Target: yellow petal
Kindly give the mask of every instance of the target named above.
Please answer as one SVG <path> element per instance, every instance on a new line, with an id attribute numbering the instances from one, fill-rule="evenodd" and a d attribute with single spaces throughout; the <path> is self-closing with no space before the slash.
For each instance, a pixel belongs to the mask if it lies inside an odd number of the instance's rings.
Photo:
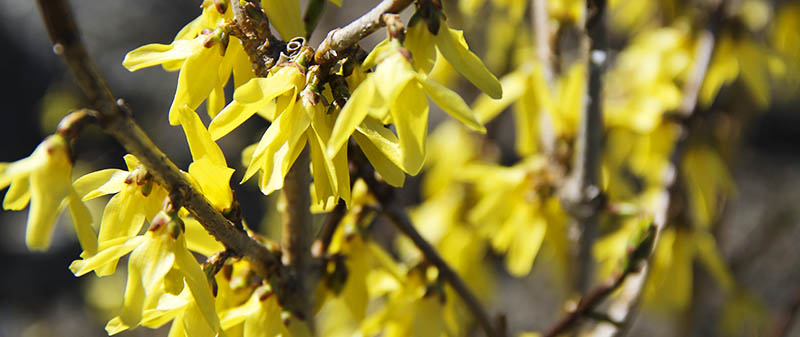
<path id="1" fill-rule="evenodd" d="M 536 96 L 532 91 L 534 90 L 529 88 L 525 92 L 519 99 L 514 107 L 515 110 L 514 117 L 516 129 L 516 148 L 519 153 L 525 156 L 535 154 L 537 150 L 539 142 L 539 121 L 541 117 L 541 103 L 536 101 Z"/>
<path id="2" fill-rule="evenodd" d="M 244 336 L 253 337 L 289 336 L 285 332 L 285 328 L 282 323 L 281 316 L 281 308 L 279 307 L 275 296 L 273 295 L 263 301 L 257 301 L 258 306 L 246 320 L 244 324 Z"/>
<path id="3" fill-rule="evenodd" d="M 425 20 L 418 20 L 415 24 L 407 28 L 406 35 L 403 45 L 411 52 L 414 63 L 415 69 L 420 72 L 427 74 L 432 70 L 436 59 L 436 53 L 434 37 L 428 30 Z"/>
<path id="4" fill-rule="evenodd" d="M 311 161 L 311 171 L 313 179 L 312 194 L 312 205 L 318 209 L 323 211 L 336 203 L 337 189 L 336 182 L 332 177 L 331 168 L 327 167 L 333 165 L 331 160 L 324 152 L 318 138 L 312 129 L 308 129 L 307 132 Z"/>
<path id="5" fill-rule="evenodd" d="M 171 238 L 162 229 L 156 232 L 150 231 L 145 235 L 143 243 L 134 249 L 129 258 L 128 267 L 128 275 L 122 310 L 120 317 L 123 323 L 132 327 L 138 326 L 141 320 L 147 296 L 154 293 L 160 288 L 163 278 L 172 268 L 175 261 L 175 254 L 169 249 Z"/>
<path id="6" fill-rule="evenodd" d="M 354 91 L 340 112 L 333 127 L 326 151 L 330 155 L 337 153 L 347 142 L 350 136 L 356 128 L 364 119 L 367 116 L 371 102 L 375 94 L 374 86 L 371 80 L 372 77 L 369 77 L 359 85 Z"/>
<path id="7" fill-rule="evenodd" d="M 72 190 L 69 199 L 69 205 L 68 205 L 75 231 L 82 248 L 89 256 L 94 255 L 97 251 L 98 246 L 97 239 L 97 235 L 92 227 L 93 219 L 89 210 L 74 190 Z"/>
<path id="8" fill-rule="evenodd" d="M 528 274 L 532 268 L 533 262 L 536 257 L 541 246 L 546 232 L 546 222 L 540 217 L 534 217 L 533 219 L 515 218 L 509 219 L 509 221 L 521 221 L 524 223 L 516 224 L 519 228 L 520 232 L 517 232 L 509 248 L 506 263 L 510 274 L 520 277 Z"/>
<path id="9" fill-rule="evenodd" d="M 276 28 L 283 40 L 288 41 L 295 37 L 301 36 L 305 36 L 305 28 L 301 14 L 300 3 L 298 0 L 262 0 L 261 4 L 269 19 L 271 24 Z"/>
<path id="10" fill-rule="evenodd" d="M 70 161 L 66 143 L 62 136 L 49 136 L 36 150 L 43 149 L 47 151 L 45 165 L 31 172 L 30 177 L 30 190 L 31 196 L 29 214 L 26 231 L 26 243 L 30 250 L 44 250 L 49 247 L 56 218 L 62 208 L 62 202 L 71 192 L 71 173 L 72 165 Z"/>
<path id="11" fill-rule="evenodd" d="M 215 140 L 229 133 L 248 119 L 270 101 L 298 86 L 299 80 L 302 77 L 294 67 L 284 67 L 272 75 L 266 78 L 253 78 L 235 90 L 234 95 L 234 101 L 232 102 L 216 116 L 209 126 L 209 131 Z"/>
<path id="12" fill-rule="evenodd" d="M 226 52 L 226 56 L 232 53 L 232 70 L 234 81 L 234 89 L 239 87 L 254 77 L 254 73 L 246 53 L 243 48 L 239 39 L 235 37 L 230 37 L 228 51 Z"/>
<path id="13" fill-rule="evenodd" d="M 215 310 L 214 300 L 208 280 L 194 256 L 185 248 L 179 247 L 175 252 L 175 261 L 179 269 L 184 275 L 186 283 L 199 309 L 206 321 L 213 331 L 220 331 L 220 322 Z"/>
<path id="14" fill-rule="evenodd" d="M 182 218 L 185 225 L 185 238 L 187 249 L 197 252 L 205 256 L 210 256 L 225 249 L 224 246 L 208 233 L 202 225 L 195 218 Z"/>
<path id="15" fill-rule="evenodd" d="M 195 161 L 206 156 L 210 162 L 217 165 L 226 166 L 226 162 L 223 152 L 214 141 L 206 128 L 204 127 L 200 118 L 193 110 L 189 109 L 185 105 L 176 109 L 178 123 L 180 123 L 185 133 L 192 157 Z"/>
<path id="16" fill-rule="evenodd" d="M 12 181 L 3 201 L 3 209 L 8 210 L 13 210 L 18 211 L 27 206 L 30 200 L 30 183 L 28 177 L 22 177 Z"/>
<path id="17" fill-rule="evenodd" d="M 478 97 L 473 104 L 473 109 L 481 122 L 486 123 L 490 121 L 509 106 L 521 96 L 527 86 L 529 74 L 523 71 L 517 71 L 503 77 L 500 81 L 503 88 L 503 97 L 497 101 L 484 94 Z"/>
<path id="18" fill-rule="evenodd" d="M 142 198 L 137 186 L 125 185 L 122 191 L 112 197 L 106 205 L 101 220 L 98 239 L 99 243 L 120 237 L 125 237 L 137 234 L 141 228 L 145 220 L 145 216 L 142 212 Z"/>
<path id="19" fill-rule="evenodd" d="M 383 60 L 377 67 L 375 72 L 372 75 L 372 80 L 377 93 L 381 95 L 384 100 L 388 102 L 392 102 L 400 99 L 400 92 L 415 78 L 416 74 L 411 66 L 402 54 L 396 50 L 392 50 L 390 55 Z"/>
<path id="20" fill-rule="evenodd" d="M 708 269 L 710 273 L 716 280 L 725 292 L 729 292 L 734 290 L 736 285 L 734 279 L 717 246 L 715 238 L 707 231 L 696 229 L 692 236 L 695 242 L 698 256 Z"/>
<path id="21" fill-rule="evenodd" d="M 310 120 L 308 116 L 299 105 L 292 103 L 275 121 L 267 130 L 255 150 L 253 156 L 243 179 L 244 182 L 251 177 L 257 170 L 262 170 L 259 184 L 262 192 L 266 195 L 282 187 L 284 178 L 292 164 L 304 146 L 303 142 Z"/>
<path id="22" fill-rule="evenodd" d="M 435 37 L 437 47 L 442 54 L 453 67 L 483 92 L 495 99 L 501 98 L 503 94 L 502 86 L 495 76 L 490 72 L 478 57 L 469 50 L 463 37 L 463 32 L 459 30 L 450 29 L 444 21 L 441 21 L 441 25 L 438 33 Z"/>
<path id="23" fill-rule="evenodd" d="M 219 44 L 208 48 L 204 47 L 187 58 L 179 74 L 177 89 L 169 113 L 169 120 L 171 125 L 175 125 L 179 124 L 177 117 L 177 109 L 186 105 L 191 110 L 196 110 L 199 106 L 209 95 L 219 81 L 217 69 L 222 61 L 222 57 Z M 213 72 L 208 70 L 213 68 Z"/>
<path id="24" fill-rule="evenodd" d="M 436 82 L 425 78 L 420 78 L 419 82 L 427 94 L 439 107 L 452 116 L 474 130 L 485 133 L 486 129 L 478 119 L 474 112 L 472 111 L 458 94 Z"/>
<path id="25" fill-rule="evenodd" d="M 88 200 L 105 195 L 110 194 L 118 193 L 121 189 L 130 172 L 117 169 L 106 169 L 89 173 L 81 177 L 74 182 L 73 186 L 77 193 L 84 200 Z"/>
<path id="26" fill-rule="evenodd" d="M 421 169 L 425 158 L 425 145 L 427 132 L 428 116 L 428 103 L 424 94 L 418 84 L 412 82 L 399 91 L 398 99 L 393 102 L 390 107 L 390 112 L 397 130 L 398 138 L 403 155 L 403 167 L 405 171 L 412 175 L 416 175 Z"/>
<path id="27" fill-rule="evenodd" d="M 205 319 L 202 311 L 196 303 L 190 302 L 177 323 L 181 323 L 183 325 L 185 336 L 212 337 L 217 336 L 217 330 L 208 324 Z"/>
<path id="28" fill-rule="evenodd" d="M 368 117 L 357 127 L 357 131 L 366 136 L 369 140 L 383 155 L 395 165 L 403 170 L 403 153 L 397 137 L 392 131 L 385 127 L 379 122 L 369 117 Z"/>
<path id="29" fill-rule="evenodd" d="M 213 119 L 226 105 L 224 86 L 225 82 L 221 81 L 212 89 L 206 102 L 206 109 L 209 117 Z"/>
<path id="30" fill-rule="evenodd" d="M 108 247 L 99 251 L 96 255 L 79 260 L 76 260 L 71 263 L 69 268 L 75 276 L 81 276 L 105 265 L 110 262 L 119 260 L 123 256 L 127 254 L 141 244 L 144 239 L 144 236 L 136 236 L 128 238 L 120 238 L 108 242 Z M 101 277 L 106 275 L 97 275 Z"/>
<path id="31" fill-rule="evenodd" d="M 389 55 L 386 53 L 392 46 L 390 39 L 384 39 L 383 41 L 379 42 L 367 56 L 363 62 L 361 67 L 366 70 L 375 67 L 378 63 L 382 62 L 385 57 Z"/>
<path id="32" fill-rule="evenodd" d="M 360 132 L 356 132 L 352 134 L 354 139 L 376 171 L 380 174 L 384 181 L 393 186 L 400 187 L 404 185 L 405 173 L 400 168 L 387 158 L 385 154 L 375 146 L 369 138 Z"/>
<path id="33" fill-rule="evenodd" d="M 181 62 L 202 48 L 202 39 L 185 40 L 182 39 L 174 41 L 171 45 L 157 44 L 149 44 L 135 49 L 126 54 L 122 64 L 125 68 L 132 72 L 144 68 L 166 63 L 175 62 Z"/>
<path id="34" fill-rule="evenodd" d="M 293 66 L 286 66 L 279 69 L 274 73 L 265 78 L 253 78 L 234 92 L 234 99 L 242 103 L 253 103 L 271 100 L 293 88 L 301 86 L 304 79 L 301 73 Z"/>
<path id="35" fill-rule="evenodd" d="M 209 156 L 205 156 L 193 162 L 189 167 L 189 173 L 198 183 L 203 193 L 212 205 L 219 210 L 222 211 L 229 209 L 233 201 L 233 193 L 229 185 L 230 179 L 234 173 L 234 169 L 212 162 Z"/>
<path id="36" fill-rule="evenodd" d="M 47 160 L 46 149 L 40 144 L 30 156 L 12 163 L 0 163 L 0 189 L 7 187 L 13 180 L 27 178 L 31 172 L 45 165 Z"/>

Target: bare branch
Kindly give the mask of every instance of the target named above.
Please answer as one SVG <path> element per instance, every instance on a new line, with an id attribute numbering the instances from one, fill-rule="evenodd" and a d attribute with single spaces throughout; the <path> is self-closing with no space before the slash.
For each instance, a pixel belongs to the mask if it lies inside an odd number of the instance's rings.
<path id="1" fill-rule="evenodd" d="M 324 257 L 337 228 L 339 224 L 346 214 L 347 209 L 345 201 L 340 200 L 336 206 L 328 215 L 322 227 L 318 237 L 312 245 L 312 255 L 316 258 Z"/>
<path id="2" fill-rule="evenodd" d="M 554 337 L 573 329 L 579 321 L 584 318 L 598 318 L 602 317 L 602 320 L 616 322 L 609 316 L 599 313 L 594 312 L 594 309 L 622 285 L 629 276 L 640 272 L 641 265 L 649 256 L 655 241 L 655 226 L 652 226 L 644 238 L 630 254 L 628 265 L 622 273 L 612 281 L 604 285 L 599 286 L 590 292 L 581 299 L 576 309 L 556 323 L 543 337 Z"/>
<path id="3" fill-rule="evenodd" d="M 590 287 L 593 270 L 593 259 L 591 253 L 591 247 L 597 235 L 597 226 L 604 204 L 604 199 L 600 187 L 600 168 L 604 137 L 604 127 L 602 105 L 602 77 L 606 67 L 607 55 L 607 43 L 605 23 L 605 0 L 589 1 L 588 10 L 589 16 L 586 22 L 586 35 L 584 39 L 585 50 L 588 66 L 588 103 L 583 111 L 581 122 L 575 142 L 575 148 L 571 175 L 562 193 L 562 198 L 574 220 L 581 225 L 582 232 L 578 249 L 578 268 L 577 289 L 583 293 Z"/>
<path id="4" fill-rule="evenodd" d="M 295 282 L 295 290 L 299 301 L 301 318 L 307 320 L 309 326 L 313 326 L 312 322 L 313 314 L 309 293 L 312 288 L 310 275 L 311 259 L 311 241 L 313 236 L 312 221 L 309 209 L 310 205 L 310 194 L 309 187 L 311 180 L 309 169 L 309 156 L 308 149 L 304 149 L 294 163 L 285 178 L 284 186 L 281 191 L 286 204 L 283 220 L 282 246 L 284 252 L 282 257 L 284 265 L 288 265 Z"/>
<path id="5" fill-rule="evenodd" d="M 340 58 L 339 54 L 378 29 L 385 25 L 382 19 L 383 14 L 392 13 L 398 13 L 410 5 L 414 1 L 410 0 L 384 0 L 374 8 L 346 26 L 332 30 L 321 43 L 318 47 L 315 56 L 315 63 L 322 65 L 329 64 Z"/>
<path id="6" fill-rule="evenodd" d="M 271 31 L 268 18 L 262 9 L 259 1 L 249 0 L 244 2 L 238 1 L 231 1 L 233 14 L 233 34 L 241 40 L 244 49 L 247 53 L 253 68 L 254 73 L 259 77 L 266 77 L 269 69 L 273 66 L 280 54 L 285 48 L 286 43 L 275 37 Z"/>

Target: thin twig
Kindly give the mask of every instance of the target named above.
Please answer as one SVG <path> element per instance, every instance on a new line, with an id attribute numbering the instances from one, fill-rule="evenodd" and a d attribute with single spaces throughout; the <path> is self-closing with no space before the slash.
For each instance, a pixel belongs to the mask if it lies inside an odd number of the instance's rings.
<path id="1" fill-rule="evenodd" d="M 424 239 L 416 229 L 403 208 L 396 203 L 394 189 L 384 182 L 376 180 L 374 169 L 367 163 L 365 158 L 356 158 L 358 174 L 367 184 L 371 192 L 377 199 L 383 213 L 395 226 L 401 232 L 406 235 L 421 252 L 428 262 L 434 265 L 439 270 L 439 277 L 446 281 L 461 298 L 480 326 L 488 337 L 496 337 L 501 336 L 493 325 L 490 317 L 480 302 L 470 290 L 461 278 L 438 253 L 434 247 Z"/>
<path id="2" fill-rule="evenodd" d="M 583 111 L 580 127 L 575 142 L 575 150 L 573 160 L 573 171 L 562 196 L 572 217 L 582 228 L 578 251 L 578 265 L 577 288 L 582 293 L 589 289 L 594 268 L 591 248 L 597 236 L 597 228 L 604 200 L 600 187 L 600 168 L 604 137 L 604 129 L 602 105 L 602 77 L 606 67 L 607 55 L 607 43 L 605 23 L 605 13 L 606 5 L 604 0 L 589 1 L 588 10 L 589 16 L 586 22 L 586 35 L 584 43 L 588 48 L 586 53 L 588 66 L 588 103 Z"/>
<path id="3" fill-rule="evenodd" d="M 332 240 L 336 230 L 346 214 L 347 209 L 346 204 L 343 200 L 340 200 L 332 211 L 328 215 L 316 239 L 312 245 L 312 255 L 316 258 L 324 257 Z"/>
<path id="4" fill-rule="evenodd" d="M 550 90 L 554 90 L 553 51 L 550 41 L 552 33 L 550 29 L 548 6 L 547 0 L 531 0 L 531 20 L 536 49 L 538 64 L 541 68 L 543 76 Z M 539 140 L 541 147 L 541 152 L 552 158 L 554 156 L 556 143 L 556 136 L 552 118 L 552 112 L 544 110 L 539 113 Z"/>
<path id="5" fill-rule="evenodd" d="M 414 1 L 410 0 L 384 0 L 368 12 L 346 26 L 332 30 L 320 44 L 316 50 L 315 59 L 316 63 L 322 65 L 329 64 L 336 60 L 340 57 L 340 53 L 352 46 L 362 39 L 385 25 L 381 18 L 385 13 L 398 13 L 410 5 Z"/>
<path id="6" fill-rule="evenodd" d="M 637 246 L 630 255 L 628 265 L 620 275 L 612 281 L 604 285 L 599 286 L 590 292 L 581 299 L 576 309 L 564 317 L 553 326 L 543 337 L 554 337 L 573 329 L 581 319 L 603 317 L 603 320 L 618 322 L 611 317 L 604 314 L 594 312 L 595 308 L 621 286 L 629 276 L 640 273 L 642 265 L 649 256 L 655 241 L 655 226 L 651 226 L 643 240 Z"/>
<path id="7" fill-rule="evenodd" d="M 277 254 L 272 252 L 252 238 L 244 231 L 236 227 L 221 213 L 212 206 L 206 198 L 189 183 L 184 174 L 152 141 L 134 120 L 122 102 L 117 100 L 92 62 L 82 42 L 70 6 L 63 0 L 37 0 L 48 33 L 54 44 L 53 49 L 56 54 L 61 55 L 75 77 L 78 84 L 87 97 L 91 106 L 96 110 L 95 114 L 101 127 L 115 138 L 130 153 L 134 155 L 142 162 L 158 183 L 171 192 L 178 200 L 201 224 L 208 232 L 224 245 L 249 261 L 254 271 L 262 278 L 272 280 L 281 285 L 291 284 L 293 280 L 289 278 Z M 286 292 L 279 299 L 288 310 L 294 311 L 298 308 L 290 293 Z"/>

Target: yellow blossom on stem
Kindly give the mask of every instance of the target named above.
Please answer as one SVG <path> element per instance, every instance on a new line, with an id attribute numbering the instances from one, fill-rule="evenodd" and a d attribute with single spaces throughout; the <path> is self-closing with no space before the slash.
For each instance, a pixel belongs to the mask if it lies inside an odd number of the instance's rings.
<path id="1" fill-rule="evenodd" d="M 169 215 L 162 212 L 154 220 L 146 234 L 142 235 L 116 239 L 104 249 L 94 256 L 74 261 L 69 268 L 77 277 L 104 266 L 129 253 L 127 283 L 120 318 L 112 320 L 114 329 L 121 330 L 138 326 L 146 322 L 145 313 L 150 313 L 160 305 L 162 297 L 166 294 L 178 295 L 187 287 L 192 296 L 187 311 L 180 315 L 184 320 L 188 317 L 198 317 L 193 320 L 201 325 L 186 324 L 195 330 L 209 332 L 211 336 L 223 333 L 215 307 L 215 301 L 207 278 L 196 259 L 187 248 L 184 233 L 184 225 L 177 214 Z"/>
<path id="2" fill-rule="evenodd" d="M 50 245 L 55 222 L 58 215 L 65 207 L 69 207 L 76 233 L 85 253 L 90 255 L 95 253 L 97 249 L 96 235 L 92 227 L 92 219 L 87 208 L 73 188 L 71 182 L 72 160 L 68 142 L 62 135 L 56 134 L 48 137 L 39 145 L 29 157 L 12 163 L 0 163 L 0 189 L 9 188 L 3 201 L 3 208 L 10 210 L 21 210 L 30 203 L 29 213 L 26 230 L 26 246 L 32 250 L 46 250 Z"/>
<path id="3" fill-rule="evenodd" d="M 405 50 L 396 40 L 392 39 L 375 48 L 364 62 L 366 68 L 377 62 L 376 70 L 358 85 L 341 111 L 333 128 L 327 150 L 329 155 L 337 153 L 352 135 L 376 169 L 391 185 L 402 185 L 402 179 L 398 179 L 397 168 L 414 175 L 419 172 L 424 162 L 428 117 L 428 102 L 425 98 L 426 95 L 449 114 L 474 130 L 485 132 L 485 129 L 460 96 L 454 92 L 414 70 Z M 384 126 L 385 123 L 393 123 L 397 130 L 396 134 Z M 366 138 L 371 144 L 364 145 Z"/>

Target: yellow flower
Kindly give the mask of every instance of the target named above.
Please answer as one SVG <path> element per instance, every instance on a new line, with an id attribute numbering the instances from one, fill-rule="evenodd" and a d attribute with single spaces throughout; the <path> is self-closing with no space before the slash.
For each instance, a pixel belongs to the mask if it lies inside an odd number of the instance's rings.
<path id="1" fill-rule="evenodd" d="M 438 31 L 432 34 L 425 20 L 421 19 L 415 20 L 411 19 L 404 44 L 411 52 L 414 62 L 415 68 L 422 73 L 429 73 L 436 61 L 437 49 L 452 66 L 457 71 L 487 95 L 495 99 L 500 99 L 503 95 L 503 89 L 496 77 L 489 71 L 480 59 L 473 53 L 469 49 L 462 31 L 449 28 L 444 20 L 438 21 Z"/>
<path id="2" fill-rule="evenodd" d="M 208 125 L 212 139 L 217 139 L 225 135 L 258 112 L 273 121 L 253 150 L 242 182 L 249 180 L 256 173 L 261 171 L 259 185 L 262 193 L 269 194 L 281 188 L 285 177 L 294 162 L 308 142 L 310 150 L 312 174 L 314 179 L 312 198 L 312 210 L 319 211 L 329 210 L 340 197 L 349 203 L 350 195 L 350 187 L 346 148 L 331 154 L 324 150 L 328 144 L 336 114 L 328 114 L 323 103 L 315 103 L 304 97 L 318 95 L 309 88 L 305 88 L 306 80 L 305 71 L 293 62 L 275 68 L 267 78 L 254 78 L 234 91 L 234 100 Z"/>
<path id="3" fill-rule="evenodd" d="M 379 270 L 372 271 L 368 276 L 368 284 L 370 295 L 374 297 L 385 296 L 387 297 L 385 306 L 364 320 L 361 327 L 362 334 L 370 336 L 377 335 L 397 337 L 404 336 L 423 336 L 438 337 L 448 332 L 448 322 L 445 317 L 443 289 L 435 289 L 429 292 L 428 283 L 436 281 L 429 279 L 428 274 L 435 274 L 435 268 L 433 273 L 424 273 L 419 269 L 412 269 L 403 276 L 395 275 Z"/>
<path id="4" fill-rule="evenodd" d="M 495 117 L 509 106 L 514 103 L 516 127 L 518 128 L 516 142 L 517 151 L 523 155 L 530 155 L 535 153 L 538 148 L 540 121 L 543 116 L 550 120 L 557 136 L 570 137 L 576 133 L 580 112 L 583 107 L 583 97 L 585 90 L 586 77 L 585 66 L 580 63 L 573 64 L 565 74 L 557 80 L 552 90 L 547 84 L 541 66 L 537 64 L 528 63 L 516 71 L 505 76 L 500 80 L 506 93 L 502 99 L 494 100 L 487 96 L 481 96 L 474 102 L 473 107 L 482 122 L 486 123 Z"/>
<path id="5" fill-rule="evenodd" d="M 78 238 L 85 253 L 91 255 L 98 249 L 95 234 L 91 226 L 92 219 L 87 208 L 81 201 L 71 184 L 72 161 L 68 142 L 63 136 L 56 134 L 48 137 L 39 145 L 29 157 L 12 163 L 0 163 L 0 190 L 10 186 L 3 202 L 3 208 L 10 210 L 21 210 L 30 203 L 29 213 L 26 229 L 26 246 L 32 250 L 45 250 L 50 246 L 55 220 L 64 207 L 69 206 L 70 211 Z"/>
<path id="6" fill-rule="evenodd" d="M 213 118 L 225 105 L 224 87 L 231 75 L 234 74 L 234 86 L 237 87 L 253 76 L 249 61 L 240 41 L 234 37 L 229 37 L 223 28 L 218 27 L 231 18 L 231 9 L 226 10 L 226 14 L 220 14 L 215 7 L 204 4 L 205 8 L 202 15 L 183 28 L 170 45 L 150 44 L 140 47 L 128 53 L 122 64 L 130 71 L 161 64 L 166 69 L 172 71 L 180 69 L 177 88 L 169 114 L 170 125 L 178 125 L 177 110 L 185 105 L 192 110 L 196 110 L 203 101 L 207 99 L 207 110 Z M 228 40 L 227 47 L 219 42 L 223 37 Z M 213 30 L 210 34 L 204 34 L 203 29 Z"/>
<path id="7" fill-rule="evenodd" d="M 264 285 L 255 290 L 246 302 L 239 306 L 233 307 L 221 314 L 221 324 L 225 330 L 239 328 L 242 336 L 267 337 L 284 335 L 285 336 L 290 335 L 288 329 L 284 325 L 282 319 L 282 309 L 277 302 L 277 298 L 268 285 Z"/>
<path id="8" fill-rule="evenodd" d="M 178 109 L 177 114 L 177 120 L 184 130 L 193 160 L 188 169 L 189 176 L 200 188 L 204 195 L 216 209 L 224 213 L 229 210 L 233 201 L 233 193 L 230 187 L 230 180 L 235 170 L 228 167 L 223 152 L 214 141 L 197 114 L 185 106 Z"/>
<path id="9" fill-rule="evenodd" d="M 644 297 L 652 303 L 658 303 L 662 306 L 673 309 L 685 309 L 689 304 L 691 299 L 693 276 L 692 278 L 694 258 L 699 258 L 719 284 L 723 291 L 730 292 L 735 288 L 735 282 L 718 250 L 715 240 L 710 232 L 700 229 L 687 229 L 673 226 L 663 230 L 653 258 L 651 275 L 645 288 Z"/>
<path id="10" fill-rule="evenodd" d="M 140 236 L 124 237 L 108 242 L 107 246 L 94 256 L 74 261 L 69 268 L 76 276 L 80 276 L 109 264 L 130 253 L 128 264 L 128 276 L 121 315 L 111 322 L 117 322 L 113 329 L 121 330 L 152 322 L 144 315 L 162 304 L 161 299 L 165 294 L 178 295 L 187 287 L 191 295 L 189 309 L 196 310 L 199 325 L 191 328 L 214 332 L 210 335 L 222 332 L 208 279 L 195 258 L 187 248 L 182 224 L 179 218 L 160 213 L 146 234 Z"/>
<path id="11" fill-rule="evenodd" d="M 151 220 L 161 210 L 163 201 L 167 194 L 166 190 L 159 185 L 154 183 L 136 157 L 129 154 L 124 157 L 128 170 L 108 169 L 98 171 L 87 174 L 75 181 L 74 186 L 79 196 L 85 200 L 89 200 L 109 194 L 115 194 L 107 203 L 102 216 L 97 239 L 100 246 L 104 247 L 107 243 L 119 238 L 125 238 L 139 233 L 143 225 L 147 220 Z M 116 266 L 116 260 L 103 268 L 98 269 L 97 274 L 101 276 L 113 273 Z"/>
<path id="12" fill-rule="evenodd" d="M 364 67 L 369 67 L 374 63 L 378 63 L 375 72 L 371 73 L 356 88 L 340 113 L 333 128 L 327 150 L 329 155 L 339 152 L 352 134 L 372 164 L 388 183 L 398 186 L 403 184 L 402 174 L 398 169 L 414 175 L 419 172 L 424 162 L 428 117 L 428 103 L 426 95 L 446 112 L 466 125 L 478 131 L 485 132 L 484 128 L 460 96 L 442 85 L 415 71 L 406 56 L 407 52 L 394 39 L 377 47 L 364 62 Z M 393 123 L 397 131 L 397 135 L 383 125 L 387 123 Z"/>
<path id="13" fill-rule="evenodd" d="M 274 121 L 280 113 L 290 105 L 305 85 L 305 76 L 297 66 L 291 65 L 274 67 L 271 73 L 265 78 L 256 77 L 239 87 L 234 92 L 233 101 L 224 108 L 212 121 L 208 130 L 215 141 L 228 134 L 259 111 L 263 111 L 268 120 Z"/>

